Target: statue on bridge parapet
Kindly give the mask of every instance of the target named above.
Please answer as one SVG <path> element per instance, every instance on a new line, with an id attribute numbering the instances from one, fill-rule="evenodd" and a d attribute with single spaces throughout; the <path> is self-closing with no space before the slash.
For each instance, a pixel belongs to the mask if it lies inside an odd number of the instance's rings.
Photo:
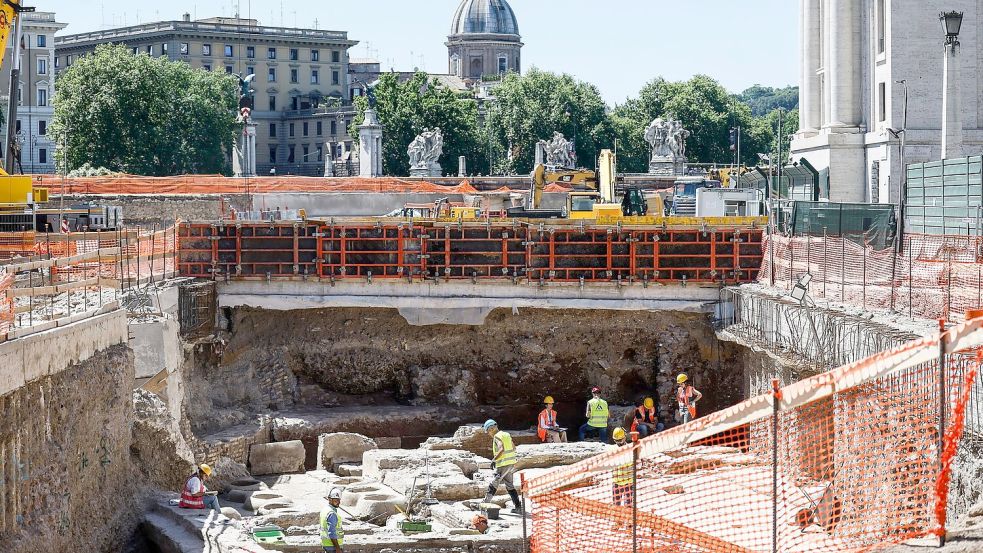
<path id="1" fill-rule="evenodd" d="M 410 176 L 417 177 L 437 177 L 442 176 L 442 169 L 439 164 L 439 159 L 443 153 L 443 137 L 440 127 L 432 130 L 425 128 L 422 133 L 413 140 L 408 147 L 407 152 L 410 164 Z"/>
<path id="2" fill-rule="evenodd" d="M 691 135 L 690 131 L 686 130 L 680 121 L 674 119 L 672 115 L 668 115 L 666 119 L 658 118 L 652 121 L 646 129 L 644 137 L 651 148 L 651 154 L 649 170 L 650 174 L 673 176 L 679 176 L 687 174 L 686 141 Z"/>

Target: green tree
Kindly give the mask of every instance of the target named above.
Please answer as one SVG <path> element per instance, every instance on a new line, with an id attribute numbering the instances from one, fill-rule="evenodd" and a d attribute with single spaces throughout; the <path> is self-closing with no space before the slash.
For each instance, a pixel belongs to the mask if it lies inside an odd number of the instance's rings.
<path id="1" fill-rule="evenodd" d="M 763 117 L 779 108 L 789 111 L 798 108 L 799 96 L 798 86 L 791 86 L 780 88 L 763 87 L 757 84 L 736 95 L 737 99 L 748 105 L 755 117 Z"/>
<path id="2" fill-rule="evenodd" d="M 768 126 L 773 138 L 769 143 L 769 152 L 775 155 L 773 158 L 777 161 L 779 138 L 781 135 L 781 156 L 783 161 L 788 160 L 788 156 L 790 149 L 791 136 L 798 130 L 799 122 L 799 111 L 797 108 L 792 110 L 786 110 L 782 109 L 781 122 L 779 126 L 779 109 L 775 109 L 760 119 Z"/>
<path id="3" fill-rule="evenodd" d="M 81 58 L 59 77 L 51 132 L 64 147 L 57 151 L 59 166 L 71 169 L 87 163 L 116 171 L 142 175 L 162 176 L 192 173 L 229 173 L 228 155 L 239 127 L 235 121 L 237 106 L 237 82 L 235 77 L 222 73 L 193 69 L 187 64 L 141 54 L 133 55 L 127 47 L 120 45 L 99 46 L 94 53 Z"/>
<path id="4" fill-rule="evenodd" d="M 752 116 L 750 107 L 730 94 L 716 81 L 708 76 L 698 75 L 685 82 L 670 82 L 660 77 L 646 84 L 637 97 L 616 108 L 613 117 L 629 121 L 619 125 L 619 157 L 622 169 L 628 167 L 639 171 L 647 167 L 649 151 L 644 143 L 638 143 L 638 135 L 654 118 L 672 116 L 681 121 L 691 135 L 687 142 L 687 156 L 691 162 L 726 164 L 733 163 L 735 153 L 730 150 L 730 128 L 741 127 L 741 162 L 747 164 L 757 164 L 757 153 L 766 152 L 772 137 L 768 132 L 768 127 Z M 629 146 L 621 149 L 622 142 Z"/>
<path id="5" fill-rule="evenodd" d="M 414 138 L 426 128 L 440 127 L 444 138 L 443 154 L 439 162 L 447 173 L 456 173 L 458 156 L 465 156 L 472 169 L 487 165 L 486 150 L 478 125 L 478 106 L 473 97 L 460 96 L 452 90 L 440 86 L 425 73 L 419 72 L 407 81 L 401 83 L 396 73 L 383 74 L 373 90 L 376 98 L 376 110 L 379 121 L 384 127 L 383 144 L 383 173 L 390 175 L 407 175 L 409 171 L 407 148 Z M 364 112 L 369 104 L 364 96 L 355 99 L 356 115 L 349 128 L 349 134 L 357 139 L 359 127 L 364 120 Z"/>
<path id="6" fill-rule="evenodd" d="M 594 85 L 576 80 L 570 75 L 559 75 L 534 68 L 523 75 L 508 73 L 494 91 L 495 99 L 489 111 L 488 128 L 492 140 L 505 155 L 496 165 L 501 173 L 531 173 L 535 157 L 535 146 L 538 141 L 551 138 L 554 132 L 560 132 L 575 143 L 579 165 L 594 169 L 599 149 L 613 147 L 615 134 L 613 125 L 607 114 L 607 108 L 598 89 Z"/>

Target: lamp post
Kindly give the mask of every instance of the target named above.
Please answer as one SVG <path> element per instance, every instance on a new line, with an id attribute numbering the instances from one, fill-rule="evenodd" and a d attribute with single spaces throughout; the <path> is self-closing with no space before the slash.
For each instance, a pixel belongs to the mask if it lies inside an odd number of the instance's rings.
<path id="1" fill-rule="evenodd" d="M 898 215 L 896 226 L 896 250 L 899 255 L 903 252 L 903 239 L 905 228 L 905 223 L 907 196 L 906 140 L 907 121 L 908 111 L 908 87 L 906 79 L 902 79 L 895 82 L 903 86 L 904 94 L 903 107 L 902 128 L 898 130 L 891 128 L 887 129 L 892 135 L 899 139 L 899 148 L 901 171 L 901 175 L 899 188 Z"/>
<path id="2" fill-rule="evenodd" d="M 955 11 L 940 13 L 939 18 L 946 36 L 944 45 L 945 51 L 943 73 L 943 101 L 942 146 L 941 151 L 942 159 L 948 159 L 962 157 L 963 153 L 963 131 L 962 127 L 958 61 L 957 57 L 959 46 L 958 36 L 961 28 L 963 13 Z"/>

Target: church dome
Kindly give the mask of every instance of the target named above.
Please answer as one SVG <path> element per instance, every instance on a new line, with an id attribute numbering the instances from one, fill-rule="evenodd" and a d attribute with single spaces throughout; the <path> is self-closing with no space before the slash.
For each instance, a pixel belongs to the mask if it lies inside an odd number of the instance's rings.
<path id="1" fill-rule="evenodd" d="M 518 23 L 515 15 L 507 0 L 462 0 L 455 13 L 451 29 L 451 35 L 469 34 L 496 34 L 519 35 Z"/>

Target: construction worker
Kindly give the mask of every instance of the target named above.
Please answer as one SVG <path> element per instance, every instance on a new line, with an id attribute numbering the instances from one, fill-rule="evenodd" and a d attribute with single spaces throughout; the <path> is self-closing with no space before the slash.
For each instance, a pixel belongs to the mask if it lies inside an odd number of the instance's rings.
<path id="1" fill-rule="evenodd" d="M 210 466 L 206 464 L 202 464 L 197 467 L 196 472 L 189 476 L 182 490 L 180 500 L 177 506 L 187 509 L 204 509 L 209 508 L 220 514 L 221 510 L 217 497 L 209 492 L 204 482 L 212 474 L 212 470 Z"/>
<path id="2" fill-rule="evenodd" d="M 631 507 L 633 503 L 633 491 L 634 483 L 633 464 L 631 459 L 629 458 L 628 462 L 620 465 L 615 468 L 612 473 L 613 483 L 613 503 L 617 506 L 622 506 Z M 620 427 L 614 429 L 612 436 L 615 442 L 615 446 L 619 448 L 627 445 L 627 433 L 624 428 Z"/>
<path id="3" fill-rule="evenodd" d="M 640 399 L 637 403 L 634 415 L 635 422 L 633 423 L 631 431 L 639 433 L 639 436 L 643 438 L 661 431 L 665 429 L 665 425 L 659 421 L 652 397 L 645 397 L 644 399 Z"/>
<path id="4" fill-rule="evenodd" d="M 514 507 L 512 513 L 523 514 L 522 504 L 514 485 L 513 480 L 516 462 L 516 452 L 510 433 L 499 430 L 496 420 L 489 419 L 484 424 L 483 428 L 492 438 L 492 460 L 495 466 L 496 476 L 490 484 L 483 502 L 490 503 L 500 485 L 504 485 L 513 502 Z"/>
<path id="5" fill-rule="evenodd" d="M 701 393 L 692 386 L 687 384 L 688 376 L 684 373 L 677 376 L 677 389 L 676 394 L 678 405 L 678 418 L 681 423 L 686 423 L 696 418 L 696 403 L 703 397 Z"/>
<path id="6" fill-rule="evenodd" d="M 601 442 L 607 442 L 607 431 L 609 415 L 609 410 L 607 402 L 600 398 L 600 388 L 595 386 L 591 389 L 592 399 L 588 401 L 585 415 L 588 419 L 587 423 L 581 426 L 579 430 L 579 437 L 581 441 L 586 440 L 588 432 L 592 434 L 596 432 L 599 436 Z"/>
<path id="7" fill-rule="evenodd" d="M 537 428 L 537 433 L 541 441 L 545 443 L 562 443 L 567 442 L 566 429 L 559 427 L 557 423 L 557 413 L 553 408 L 554 400 L 552 396 L 547 395 L 544 400 L 545 409 L 539 413 Z"/>
<path id="8" fill-rule="evenodd" d="M 319 521 L 321 542 L 324 553 L 343 553 L 343 549 L 344 531 L 341 516 L 339 512 L 339 508 L 341 500 L 341 489 L 337 487 L 332 489 L 326 497 L 328 501 L 329 505 L 321 511 Z"/>

